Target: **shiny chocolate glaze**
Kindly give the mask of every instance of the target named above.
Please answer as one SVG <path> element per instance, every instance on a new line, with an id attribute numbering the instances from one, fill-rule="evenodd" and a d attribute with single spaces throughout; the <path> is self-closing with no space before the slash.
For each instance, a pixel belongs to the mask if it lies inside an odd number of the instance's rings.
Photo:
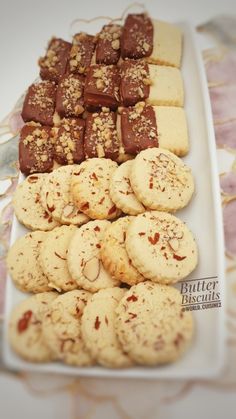
<path id="1" fill-rule="evenodd" d="M 73 44 L 71 50 L 67 68 L 67 72 L 72 73 L 85 75 L 89 66 L 90 66 L 95 47 L 95 37 L 91 35 L 82 32 L 74 35 L 73 40 Z"/>
<path id="2" fill-rule="evenodd" d="M 156 119 L 154 110 L 152 106 L 146 105 L 143 103 L 138 103 L 135 107 L 131 108 L 123 108 L 120 113 L 120 119 L 121 139 L 125 152 L 132 155 L 136 155 L 141 151 L 148 148 L 154 147 L 158 147 L 158 128 L 156 123 Z"/>
<path id="3" fill-rule="evenodd" d="M 122 58 L 130 58 L 137 59 L 147 57 L 151 55 L 153 48 L 153 27 L 151 19 L 145 14 L 129 14 L 126 19 L 125 22 L 121 39 L 121 54 Z"/>
<path id="4" fill-rule="evenodd" d="M 102 107 L 106 107 L 114 111 L 118 106 L 120 102 L 119 90 L 120 80 L 119 70 L 116 66 L 112 65 L 107 66 L 101 65 L 94 65 L 89 68 L 86 78 L 84 92 L 84 103 L 87 110 L 91 111 L 95 111 L 101 109 Z"/>
<path id="5" fill-rule="evenodd" d="M 61 78 L 64 74 L 66 70 L 67 63 L 72 44 L 61 39 L 57 38 L 52 38 L 48 45 L 47 51 L 45 56 L 40 58 L 39 61 L 40 71 L 40 75 L 43 80 L 48 80 L 55 81 L 57 84 Z"/>
<path id="6" fill-rule="evenodd" d="M 139 60 L 140 61 L 132 60 L 124 60 L 121 65 L 121 79 L 120 88 L 121 102 L 123 106 L 134 106 L 137 102 L 142 101 L 148 98 L 150 89 L 149 84 L 149 74 L 148 65 L 146 62 Z"/>
<path id="7" fill-rule="evenodd" d="M 22 113 L 22 117 L 25 122 L 32 121 L 38 122 L 44 125 L 53 125 L 53 117 L 55 108 L 56 92 L 56 83 L 49 81 L 43 81 L 43 82 L 32 84 L 28 89 L 23 105 Z"/>
<path id="8" fill-rule="evenodd" d="M 117 160 L 119 153 L 119 144 L 116 127 L 116 116 L 115 112 L 105 112 L 89 113 L 86 119 L 86 127 L 84 141 L 85 158 L 100 157 L 104 157 L 109 158 L 113 160 Z"/>
<path id="9" fill-rule="evenodd" d="M 84 160 L 84 149 L 83 142 L 85 123 L 83 119 L 75 118 L 62 119 L 59 127 L 53 128 L 54 146 L 54 159 L 60 164 L 64 165 L 68 164 L 79 163 Z"/>
<path id="10" fill-rule="evenodd" d="M 56 110 L 61 117 L 71 117 L 69 116 L 76 117 L 84 112 L 84 102 L 83 98 L 84 82 L 85 81 L 84 77 L 76 74 L 71 74 L 63 76 L 58 86 L 56 97 Z"/>
<path id="11" fill-rule="evenodd" d="M 51 139 L 51 128 L 46 126 L 42 126 L 39 124 L 30 123 L 25 125 L 22 129 L 20 134 L 19 147 L 19 160 L 20 168 L 21 172 L 27 175 L 34 173 L 47 172 L 51 172 L 53 165 L 53 147 Z"/>
<path id="12" fill-rule="evenodd" d="M 120 46 L 121 26 L 119 25 L 109 24 L 111 25 L 105 25 L 102 29 L 100 33 L 98 34 L 95 55 L 96 53 L 96 63 L 99 64 L 107 64 L 105 65 L 117 64 L 120 56 Z"/>

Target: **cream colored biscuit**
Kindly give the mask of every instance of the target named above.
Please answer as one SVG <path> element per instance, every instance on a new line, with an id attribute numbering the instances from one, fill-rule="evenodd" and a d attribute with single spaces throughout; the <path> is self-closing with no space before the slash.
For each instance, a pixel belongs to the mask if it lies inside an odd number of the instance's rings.
<path id="1" fill-rule="evenodd" d="M 66 165 L 58 168 L 48 175 L 44 182 L 41 190 L 41 194 L 40 198 L 42 206 L 49 212 L 54 219 L 58 221 L 62 224 L 66 224 L 68 225 L 72 224 L 80 226 L 88 221 L 89 219 L 86 215 L 80 212 L 78 208 L 74 205 L 72 197 L 70 192 L 70 188 L 71 178 L 73 173 L 78 171 L 79 165 Z"/>
<path id="2" fill-rule="evenodd" d="M 51 290 L 48 284 L 48 279 L 42 270 L 39 261 L 39 255 L 42 244 L 47 237 L 48 233 L 40 231 L 34 231 L 16 240 L 12 247 L 10 249 L 7 256 L 7 267 L 10 275 L 16 287 L 24 292 L 32 292 L 36 293 Z"/>
<path id="3" fill-rule="evenodd" d="M 130 172 L 130 177 L 131 185 L 138 199 L 148 208 L 171 212 L 174 212 L 184 207 L 189 203 L 194 191 L 194 183 L 192 174 L 190 168 L 184 164 L 182 160 L 172 153 L 167 150 L 159 148 L 151 148 L 142 151 L 135 159 Z"/>
<path id="4" fill-rule="evenodd" d="M 44 313 L 50 303 L 57 297 L 57 293 L 51 292 L 44 292 L 30 297 L 23 301 L 13 308 L 9 321 L 8 336 L 11 347 L 19 356 L 28 361 L 35 362 L 46 362 L 52 360 L 53 356 L 43 337 L 42 330 L 42 322 Z"/>
<path id="5" fill-rule="evenodd" d="M 95 221 L 91 221 L 77 230 L 74 235 L 70 243 L 68 251 L 68 267 L 71 275 L 78 285 L 80 287 L 89 291 L 94 292 L 98 291 L 100 289 L 119 285 L 120 282 L 111 277 L 109 273 L 104 268 L 101 259 L 100 251 L 105 231 L 110 224 L 108 220 L 97 220 Z"/>
<path id="6" fill-rule="evenodd" d="M 146 280 L 132 264 L 130 259 L 127 253 L 125 245 L 126 235 L 127 228 L 134 217 L 130 216 L 126 216 L 128 217 L 123 217 L 112 223 L 105 232 L 101 247 L 101 257 L 103 264 L 105 268 L 110 274 L 110 275 L 118 280 L 128 284 L 133 285 L 141 281 Z"/>
<path id="7" fill-rule="evenodd" d="M 43 208 L 41 204 L 40 199 L 41 188 L 47 176 L 46 174 L 34 174 L 27 177 L 22 183 L 18 185 L 15 192 L 13 196 L 13 205 L 16 216 L 20 223 L 24 224 L 28 228 L 32 230 L 42 230 L 44 231 L 51 230 L 55 227 L 58 226 L 58 222 L 53 219 L 51 214 Z"/>
<path id="8" fill-rule="evenodd" d="M 148 66 L 149 72 L 149 77 L 151 81 L 149 96 L 147 99 L 147 103 L 151 105 L 184 106 L 184 93 L 183 82 L 180 70 L 176 68 L 165 66 L 161 66 L 149 64 Z"/>
<path id="9" fill-rule="evenodd" d="M 124 351 L 137 363 L 145 365 L 155 365 L 169 363 L 173 362 L 179 359 L 189 347 L 193 337 L 194 324 L 191 312 L 184 312 L 182 309 L 180 292 L 176 289 L 167 285 L 155 284 L 148 281 L 134 286 L 128 291 L 120 301 L 115 311 L 117 315 L 115 322 L 115 326 L 119 339 Z"/>
<path id="10" fill-rule="evenodd" d="M 84 310 L 82 318 L 82 334 L 85 344 L 93 358 L 100 364 L 106 367 L 117 368 L 121 368 L 130 366 L 131 362 L 128 356 L 124 352 L 119 342 L 114 328 L 115 316 L 115 310 L 120 300 L 125 294 L 126 290 L 115 287 L 98 291 L 88 302 Z"/>
<path id="11" fill-rule="evenodd" d="M 172 24 L 158 20 L 152 20 L 153 26 L 153 50 L 151 56 L 147 57 L 147 61 L 151 63 L 172 66 L 180 68 L 181 64 L 182 50 L 182 32 L 180 28 Z"/>
<path id="12" fill-rule="evenodd" d="M 85 161 L 80 165 L 78 172 L 73 174 L 71 185 L 71 190 L 75 204 L 77 205 L 79 209 L 92 219 L 114 219 L 120 214 L 120 210 L 117 209 L 114 203 L 111 199 L 109 191 L 110 180 L 113 173 L 118 166 L 117 163 L 109 159 L 99 158 L 93 158 Z"/>
<path id="13" fill-rule="evenodd" d="M 156 211 L 151 211 L 137 216 L 131 221 L 126 234 L 126 250 L 133 264 L 136 268 L 144 277 L 156 282 L 169 284 L 174 283 L 188 276 L 196 267 L 198 260 L 198 252 L 195 240 L 191 232 L 186 225 L 179 219 L 167 213 Z"/>
<path id="14" fill-rule="evenodd" d="M 184 109 L 179 107 L 157 106 L 153 107 L 155 113 L 157 126 L 158 136 L 158 143 L 160 148 L 166 149 L 177 155 L 181 157 L 186 155 L 189 151 L 189 144 L 187 123 L 186 119 L 186 115 Z"/>
<path id="15" fill-rule="evenodd" d="M 69 244 L 73 236 L 77 229 L 74 225 L 68 226 L 64 225 L 56 228 L 51 232 L 49 232 L 40 251 L 39 261 L 42 269 L 48 279 L 50 287 L 54 288 L 58 291 L 69 291 L 77 288 L 77 283 L 73 279 L 70 274 L 68 270 L 67 263 L 67 256 Z"/>
<path id="16" fill-rule="evenodd" d="M 88 292 L 81 290 L 73 290 L 61 295 L 50 304 L 47 311 L 44 316 L 43 327 L 43 335 L 45 340 L 53 355 L 54 359 L 57 359 L 71 365 L 84 366 L 92 365 L 94 363 L 92 358 L 86 348 L 81 333 L 81 318 L 85 306 L 90 297 Z"/>
<path id="17" fill-rule="evenodd" d="M 141 213 L 145 211 L 145 207 L 141 204 L 135 195 L 133 190 L 131 186 L 129 177 L 131 168 L 133 164 L 133 160 L 129 160 L 118 167 L 114 172 L 111 178 L 110 187 L 110 194 L 111 198 L 115 205 L 125 213 L 131 215 L 135 215 Z"/>

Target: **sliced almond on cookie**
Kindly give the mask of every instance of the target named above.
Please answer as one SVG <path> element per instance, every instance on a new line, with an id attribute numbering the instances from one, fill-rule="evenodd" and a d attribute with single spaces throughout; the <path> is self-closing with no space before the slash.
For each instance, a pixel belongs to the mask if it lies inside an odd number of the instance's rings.
<path id="1" fill-rule="evenodd" d="M 100 272 L 100 261 L 97 257 L 93 257 L 87 261 L 84 267 L 83 272 L 84 276 L 91 282 L 94 282 L 97 278 Z"/>

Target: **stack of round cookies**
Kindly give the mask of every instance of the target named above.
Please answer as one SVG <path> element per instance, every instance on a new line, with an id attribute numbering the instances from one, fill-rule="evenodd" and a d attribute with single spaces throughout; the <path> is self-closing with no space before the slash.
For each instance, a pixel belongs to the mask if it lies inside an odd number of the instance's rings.
<path id="1" fill-rule="evenodd" d="M 28 177 L 17 188 L 14 198 L 15 213 L 19 221 L 32 231 L 16 241 L 9 251 L 7 262 L 9 271 L 16 286 L 22 291 L 36 293 L 14 309 L 10 320 L 9 337 L 13 349 L 25 359 L 37 362 L 59 360 L 69 364 L 84 366 L 98 363 L 107 367 L 129 367 L 135 364 L 153 365 L 176 361 L 181 356 L 192 341 L 193 331 L 193 321 L 191 313 L 182 311 L 180 292 L 171 285 L 185 278 L 196 268 L 198 257 L 196 242 L 186 224 L 172 214 L 188 204 L 193 194 L 194 184 L 191 171 L 182 160 L 166 150 L 155 147 L 143 151 L 134 158 L 120 165 L 109 159 L 99 158 L 88 159 L 79 165 L 71 165 L 59 167 L 49 174 L 35 174 Z"/>

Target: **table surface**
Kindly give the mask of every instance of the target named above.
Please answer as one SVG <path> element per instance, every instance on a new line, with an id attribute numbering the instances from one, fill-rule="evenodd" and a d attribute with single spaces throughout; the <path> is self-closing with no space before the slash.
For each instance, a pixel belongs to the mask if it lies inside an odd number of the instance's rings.
<path id="1" fill-rule="evenodd" d="M 113 419 L 124 418 L 170 419 L 191 417 L 195 419 L 201 417 L 220 419 L 225 415 L 229 419 L 234 418 L 236 405 L 235 390 L 235 376 L 230 377 L 230 372 L 226 383 L 204 382 L 145 382 L 84 379 L 72 379 L 65 377 L 42 377 L 38 375 L 11 374 L 0 371 L 0 415 L 2 419 L 15 419 L 19 405 L 21 418 L 28 419 L 35 418 L 56 419 L 86 418 L 99 419 L 105 417 Z M 69 39 L 70 25 L 75 18 L 91 18 L 95 16 L 110 16 L 119 17 L 123 11 L 132 1 L 123 0 L 117 1 L 68 0 L 62 2 L 55 0 L 40 1 L 30 0 L 0 0 L 0 47 L 1 55 L 0 78 L 0 121 L 10 112 L 19 97 L 38 75 L 37 59 L 43 54 L 48 40 L 53 35 Z M 166 0 L 162 2 L 149 0 L 143 1 L 148 11 L 153 17 L 169 21 L 187 21 L 196 26 L 205 22 L 220 14 L 231 15 L 236 13 L 236 0 L 176 0 Z M 214 44 L 207 36 L 198 35 L 199 48 L 203 50 Z M 6 201 L 0 200 L 0 210 Z M 2 187 L 0 182 L 0 193 Z"/>

